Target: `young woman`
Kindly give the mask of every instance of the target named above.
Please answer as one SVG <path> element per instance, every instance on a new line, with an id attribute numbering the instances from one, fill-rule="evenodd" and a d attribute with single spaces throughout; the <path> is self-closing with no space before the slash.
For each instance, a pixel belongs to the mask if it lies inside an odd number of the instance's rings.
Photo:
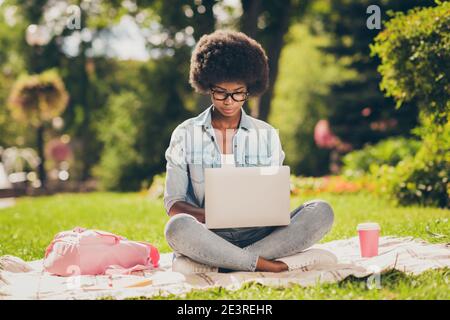
<path id="1" fill-rule="evenodd" d="M 332 208 L 324 201 L 318 200 L 305 203 L 291 212 L 291 221 L 288 226 L 243 228 L 215 229 L 210 230 L 205 227 L 204 192 L 204 168 L 228 165 L 241 166 L 252 166 L 283 165 L 284 155 L 278 135 L 272 126 L 245 113 L 242 107 L 250 95 L 259 96 L 267 89 L 269 72 L 266 54 L 259 43 L 240 32 L 224 31 L 218 31 L 201 37 L 192 54 L 190 72 L 190 83 L 197 92 L 210 95 L 213 104 L 199 115 L 183 122 L 174 130 L 166 155 L 167 165 L 164 201 L 165 208 L 170 218 L 165 228 L 165 238 L 175 254 L 172 268 L 188 268 L 194 266 L 205 266 L 202 271 L 231 270 L 281 272 L 292 268 L 285 263 L 277 259 L 301 252 L 319 241 L 331 228 L 334 218 Z M 249 146 L 250 136 L 255 137 L 256 132 L 256 147 Z M 227 190 L 223 190 L 223 196 L 227 198 Z"/>

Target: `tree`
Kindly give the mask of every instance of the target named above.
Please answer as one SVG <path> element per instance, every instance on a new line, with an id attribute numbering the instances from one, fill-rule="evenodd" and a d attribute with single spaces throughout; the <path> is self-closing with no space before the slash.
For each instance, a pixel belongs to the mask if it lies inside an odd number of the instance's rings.
<path id="1" fill-rule="evenodd" d="M 318 176 L 328 174 L 330 153 L 328 149 L 319 148 L 314 139 L 314 129 L 317 122 L 322 119 L 326 119 L 328 114 L 328 107 L 324 99 L 331 85 L 349 76 L 344 67 L 333 55 L 324 53 L 321 49 L 330 43 L 331 38 L 327 33 L 312 34 L 306 22 L 293 24 L 289 31 L 280 61 L 279 78 L 276 83 L 272 105 L 272 109 L 269 119 L 270 123 L 279 129 L 280 136 L 286 155 L 286 161 L 296 175 Z"/>
<path id="2" fill-rule="evenodd" d="M 343 141 L 351 144 L 355 150 L 367 143 L 374 143 L 392 135 L 408 135 L 411 129 L 417 125 L 417 106 L 412 103 L 407 109 L 396 109 L 394 100 L 384 96 L 379 89 L 381 78 L 376 69 L 380 62 L 377 57 L 371 58 L 369 46 L 380 30 L 367 28 L 366 21 L 370 15 L 365 12 L 370 5 L 380 6 L 383 22 L 387 17 L 388 10 L 405 11 L 416 6 L 430 5 L 430 1 L 400 1 L 380 0 L 376 1 L 368 0 L 361 1 L 333 0 L 329 2 L 321 2 L 326 9 L 316 10 L 313 14 L 322 21 L 322 25 L 332 36 L 335 42 L 329 47 L 323 49 L 333 54 L 339 59 L 347 62 L 348 69 L 353 70 L 355 77 L 335 84 L 327 96 L 327 103 L 329 107 L 329 120 L 333 131 Z M 384 21 L 381 27 L 384 28 Z"/>
<path id="3" fill-rule="evenodd" d="M 43 186 L 45 187 L 46 180 L 44 146 L 44 139 L 45 123 L 63 112 L 67 105 L 69 98 L 63 82 L 55 71 L 51 70 L 37 75 L 25 75 L 19 78 L 14 85 L 9 98 L 9 108 L 11 109 L 13 117 L 17 120 L 28 124 L 36 128 L 37 146 L 38 154 L 40 158 L 39 171 L 39 177 Z"/>
<path id="4" fill-rule="evenodd" d="M 375 43 L 371 47 L 373 55 L 380 57 L 381 63 L 378 69 L 382 76 L 381 87 L 387 95 L 395 99 L 398 107 L 410 102 L 414 101 L 425 115 L 432 117 L 436 125 L 442 125 L 447 123 L 450 110 L 450 83 L 448 75 L 450 74 L 450 3 L 444 2 L 435 7 L 431 8 L 411 10 L 406 14 L 399 12 L 387 23 L 386 30 L 380 33 L 375 39 Z"/>
<path id="5" fill-rule="evenodd" d="M 306 11 L 309 1 L 299 1 L 295 0 L 279 1 L 242 0 L 243 12 L 240 25 L 242 31 L 260 42 L 265 49 L 269 59 L 269 84 L 268 89 L 256 102 L 256 106 L 253 111 L 252 114 L 262 120 L 267 121 L 270 114 L 274 88 L 278 74 L 281 51 L 285 43 L 285 36 L 292 22 L 301 19 Z"/>
<path id="6" fill-rule="evenodd" d="M 449 193 L 450 183 L 447 176 L 450 171 L 450 123 L 449 119 L 450 107 L 450 86 L 448 76 L 450 72 L 450 2 L 438 2 L 436 7 L 411 10 L 406 14 L 398 12 L 387 24 L 385 30 L 376 37 L 375 43 L 372 47 L 373 53 L 379 56 L 382 62 L 379 69 L 383 77 L 381 86 L 387 95 L 394 97 L 401 109 L 409 108 L 404 102 L 414 102 L 420 109 L 421 126 L 414 131 L 421 139 L 421 146 L 413 158 L 402 161 L 394 168 L 381 168 L 379 175 L 386 183 L 388 192 L 396 197 L 401 204 L 410 204 L 433 205 L 444 207 L 450 207 Z"/>

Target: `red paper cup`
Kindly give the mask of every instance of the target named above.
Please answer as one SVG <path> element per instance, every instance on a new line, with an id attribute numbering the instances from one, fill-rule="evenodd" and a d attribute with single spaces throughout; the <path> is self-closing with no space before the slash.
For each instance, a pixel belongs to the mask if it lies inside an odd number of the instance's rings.
<path id="1" fill-rule="evenodd" d="M 372 257 L 378 255 L 378 246 L 380 230 L 380 227 L 378 223 L 372 223 L 364 223 L 358 224 L 357 229 L 359 236 L 360 249 L 361 257 Z"/>

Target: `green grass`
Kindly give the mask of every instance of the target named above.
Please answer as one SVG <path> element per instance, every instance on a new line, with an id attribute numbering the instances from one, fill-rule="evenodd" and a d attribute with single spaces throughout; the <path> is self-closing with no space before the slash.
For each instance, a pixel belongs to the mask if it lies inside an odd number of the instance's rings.
<path id="1" fill-rule="evenodd" d="M 26 260 L 42 259 L 45 249 L 56 233 L 78 226 L 107 230 L 127 237 L 134 240 L 148 241 L 157 246 L 162 253 L 171 251 L 164 238 L 163 231 L 168 218 L 164 211 L 162 201 L 150 201 L 143 194 L 131 193 L 93 193 L 89 194 L 68 194 L 34 198 L 20 198 L 14 207 L 0 210 L 0 255 L 11 254 Z M 336 284 L 323 284 L 305 288 L 294 284 L 288 288 L 265 287 L 255 283 L 248 284 L 236 291 L 217 289 L 202 291 L 197 290 L 182 296 L 156 297 L 163 299 L 169 298 L 198 299 L 390 299 L 450 299 L 450 269 L 431 270 L 417 276 L 409 276 L 397 271 L 391 271 L 381 276 L 381 289 L 367 289 L 365 279 L 349 278 Z M 434 208 L 406 207 L 395 207 L 385 199 L 376 197 L 368 193 L 343 195 L 321 194 L 320 198 L 328 201 L 335 210 L 335 221 L 332 231 L 323 238 L 321 242 L 356 236 L 356 224 L 365 221 L 377 221 L 382 226 L 382 235 L 409 236 L 420 238 L 432 243 L 450 243 L 450 210 Z M 292 209 L 311 198 L 297 197 L 292 199 Z"/>

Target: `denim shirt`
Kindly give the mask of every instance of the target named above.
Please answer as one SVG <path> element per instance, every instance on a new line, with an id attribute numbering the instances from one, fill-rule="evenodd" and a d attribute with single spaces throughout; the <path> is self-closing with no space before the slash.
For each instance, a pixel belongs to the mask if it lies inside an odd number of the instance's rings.
<path id="1" fill-rule="evenodd" d="M 176 201 L 185 201 L 197 207 L 204 208 L 204 168 L 210 168 L 221 167 L 221 154 L 211 122 L 211 113 L 213 105 L 212 105 L 196 117 L 188 119 L 176 127 L 171 136 L 170 144 L 165 153 L 166 163 L 166 175 L 164 195 L 164 204 L 167 214 Z M 282 149 L 278 133 L 272 126 L 265 122 L 250 116 L 241 108 L 241 116 L 238 128 L 232 139 L 235 167 L 264 166 L 282 166 L 286 154 Z"/>

